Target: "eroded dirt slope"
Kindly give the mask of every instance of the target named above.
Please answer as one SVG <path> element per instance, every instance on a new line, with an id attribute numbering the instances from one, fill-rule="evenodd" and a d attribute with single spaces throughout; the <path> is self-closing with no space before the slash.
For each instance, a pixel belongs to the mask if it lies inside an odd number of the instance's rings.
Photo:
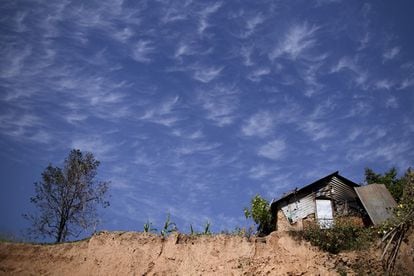
<path id="1" fill-rule="evenodd" d="M 340 272 L 346 272 L 350 275 L 360 273 L 379 273 L 381 265 L 375 260 L 378 256 L 374 253 L 349 253 L 337 255 L 332 255 L 321 252 L 307 243 L 294 241 L 287 233 L 273 233 L 267 237 L 259 239 L 253 238 L 249 240 L 242 237 L 226 235 L 202 236 L 193 237 L 175 233 L 164 240 L 158 235 L 130 232 L 103 232 L 92 236 L 89 240 L 55 245 L 39 245 L 4 243 L 0 244 L 0 274 L 9 275 L 150 275 L 336 275 Z"/>

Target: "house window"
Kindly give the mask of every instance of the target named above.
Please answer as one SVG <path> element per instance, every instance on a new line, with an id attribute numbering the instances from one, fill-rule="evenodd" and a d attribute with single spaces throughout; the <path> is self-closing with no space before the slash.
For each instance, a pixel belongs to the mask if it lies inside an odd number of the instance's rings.
<path id="1" fill-rule="evenodd" d="M 321 229 L 328 229 L 332 227 L 333 225 L 333 213 L 331 200 L 325 199 L 316 199 L 316 210 L 317 220 L 319 225 Z"/>

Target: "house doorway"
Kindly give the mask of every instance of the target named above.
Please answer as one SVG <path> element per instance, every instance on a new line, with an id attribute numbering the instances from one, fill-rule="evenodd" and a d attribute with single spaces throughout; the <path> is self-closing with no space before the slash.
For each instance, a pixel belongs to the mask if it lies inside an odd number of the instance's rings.
<path id="1" fill-rule="evenodd" d="M 333 225 L 333 213 L 331 200 L 325 199 L 316 199 L 316 210 L 317 220 L 319 225 L 321 229 L 328 229 L 332 227 Z"/>

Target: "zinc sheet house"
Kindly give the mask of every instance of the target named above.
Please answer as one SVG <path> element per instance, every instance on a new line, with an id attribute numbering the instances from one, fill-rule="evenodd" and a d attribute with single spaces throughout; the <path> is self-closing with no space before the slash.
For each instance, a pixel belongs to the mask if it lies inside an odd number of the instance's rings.
<path id="1" fill-rule="evenodd" d="M 282 231 L 289 230 L 302 230 L 304 226 L 308 223 L 317 221 L 321 228 L 330 228 L 336 219 L 343 219 L 352 220 L 354 223 L 362 225 L 370 223 L 369 217 L 355 190 L 359 185 L 344 177 L 337 171 L 310 184 L 299 189 L 296 189 L 271 202 L 271 210 L 274 221 L 276 225 L 276 230 Z"/>

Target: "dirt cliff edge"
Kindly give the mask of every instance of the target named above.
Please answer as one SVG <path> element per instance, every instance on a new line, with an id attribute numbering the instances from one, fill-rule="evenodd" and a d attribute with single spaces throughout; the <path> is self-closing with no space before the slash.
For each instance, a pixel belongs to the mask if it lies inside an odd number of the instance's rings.
<path id="1" fill-rule="evenodd" d="M 31 275 L 35 274 L 60 275 L 336 275 L 340 272 L 345 272 L 349 275 L 360 273 L 373 273 L 380 271 L 381 266 L 376 252 L 362 253 L 349 252 L 337 255 L 333 255 L 322 252 L 305 242 L 300 242 L 293 239 L 286 233 L 273 233 L 265 238 L 248 238 L 230 235 L 190 236 L 176 233 L 165 239 L 154 234 L 130 232 L 102 232 L 92 236 L 89 240 L 52 245 L 41 245 L 10 243 L 0 243 L 0 275 Z"/>

